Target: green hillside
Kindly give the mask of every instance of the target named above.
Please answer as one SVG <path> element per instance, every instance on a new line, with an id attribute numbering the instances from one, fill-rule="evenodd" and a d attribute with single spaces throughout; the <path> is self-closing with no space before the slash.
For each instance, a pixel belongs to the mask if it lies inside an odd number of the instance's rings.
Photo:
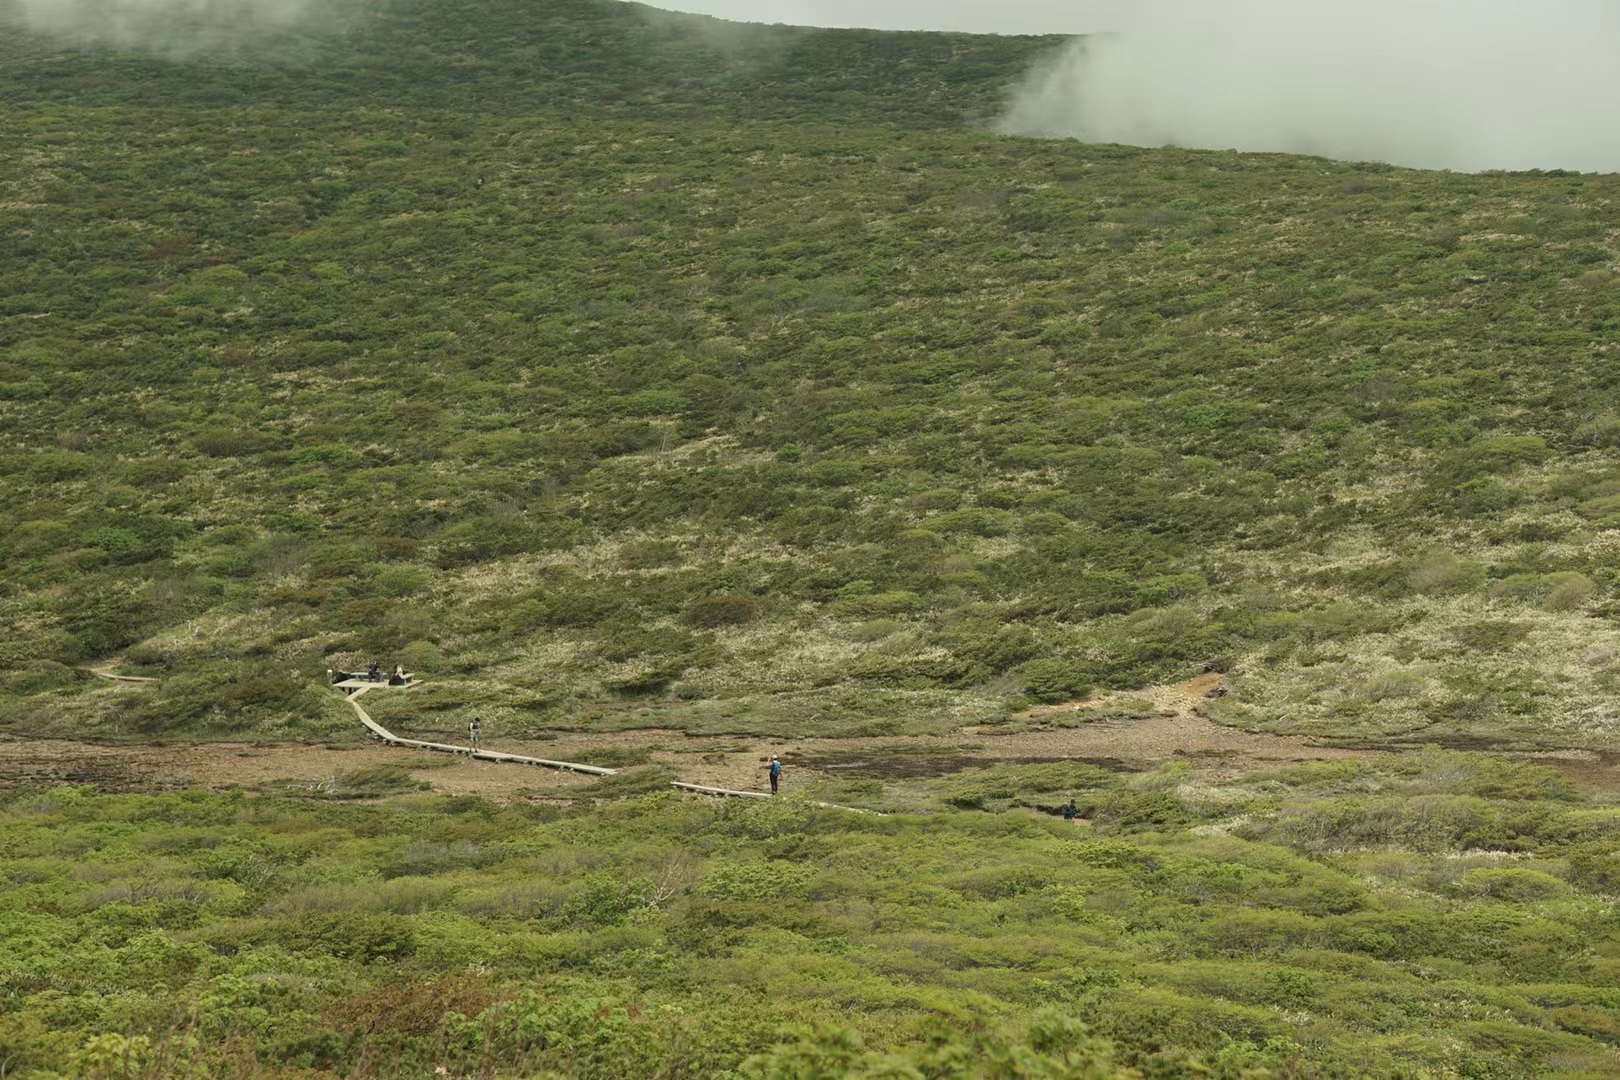
<path id="1" fill-rule="evenodd" d="M 815 120 L 919 130 L 988 122 L 1000 109 L 1007 86 L 1032 59 L 1062 39 L 931 33 L 902 34 L 742 24 L 605 0 L 386 0 L 368 4 L 343 0 L 313 6 L 295 25 L 244 32 L 235 22 L 173 8 L 168 18 L 145 21 L 114 49 L 97 40 L 98 21 L 88 18 L 86 36 L 67 42 L 32 31 L 24 13 L 28 0 L 0 0 L 0 16 L 15 30 L 1 46 L 0 101 L 27 110 L 41 105 L 221 108 L 443 110 L 499 116 L 507 129 L 521 117 L 571 125 L 630 113 L 637 119 Z M 300 128 L 290 117 L 270 127 Z M 451 133 L 430 123 L 428 129 L 445 138 Z"/>
<path id="2" fill-rule="evenodd" d="M 1539 1080 L 1620 1072 L 1620 816 L 1620 177 L 1550 173 L 1467 176 L 1275 156 L 1018 140 L 993 133 L 998 110 L 1056 40 L 746 27 L 601 0 L 343 0 L 290 27 L 247 35 L 207 19 L 151 42 L 46 37 L 0 0 L 0 1050 L 0 1076 L 97 1078 L 725 1077 Z M 500 744 L 569 740 L 616 775 L 483 781 L 475 761 L 372 748 L 324 673 L 376 660 L 417 670 L 426 686 L 365 701 L 396 732 L 456 733 L 475 715 Z M 673 795 L 669 779 L 747 774 L 777 742 L 793 747 L 783 799 L 719 804 Z M 274 750 L 309 771 L 272 777 L 261 752 Z M 113 667 L 157 685 L 116 686 L 85 671 Z"/>
<path id="3" fill-rule="evenodd" d="M 1214 660 L 1236 676 L 1226 722 L 1363 740 L 1405 736 L 1599 747 L 1612 741 L 1620 639 L 1611 629 L 1620 419 L 1613 410 L 1617 180 L 1606 176 L 1457 176 L 1280 157 L 1136 150 L 997 138 L 962 121 L 989 114 L 1041 41 L 755 29 L 582 3 L 391 6 L 283 64 L 113 55 L 12 34 L 5 46 L 0 182 L 4 445 L 5 723 L 34 730 L 203 736 L 332 732 L 347 721 L 308 685 L 333 663 L 396 657 L 451 682 L 447 695 L 517 731 L 596 723 L 759 731 L 908 731 L 1001 719 L 1021 704 L 1183 677 Z M 68 669 L 116 655 L 168 681 L 132 713 Z"/>

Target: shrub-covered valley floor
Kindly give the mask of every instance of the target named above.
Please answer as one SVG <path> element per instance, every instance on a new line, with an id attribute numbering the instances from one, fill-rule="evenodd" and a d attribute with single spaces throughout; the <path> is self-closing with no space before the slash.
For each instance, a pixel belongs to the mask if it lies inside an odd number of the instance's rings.
<path id="1" fill-rule="evenodd" d="M 1620 862 L 1612 841 L 1620 806 L 1545 766 L 1440 750 L 1256 768 L 1183 762 L 1137 771 L 1078 762 L 972 765 L 936 775 L 840 780 L 836 791 L 907 810 L 881 817 L 816 808 L 795 792 L 765 804 L 717 802 L 668 794 L 663 773 L 642 766 L 576 790 L 497 799 L 425 793 L 402 765 L 365 765 L 322 785 L 290 785 L 277 792 L 98 793 L 86 785 L 12 791 L 0 805 L 1 951 L 0 1047 L 11 1075 L 136 1076 L 1214 1076 L 1614 1076 L 1620 940 L 1613 909 Z M 1074 824 L 1040 811 L 1074 795 L 1085 819 Z"/>

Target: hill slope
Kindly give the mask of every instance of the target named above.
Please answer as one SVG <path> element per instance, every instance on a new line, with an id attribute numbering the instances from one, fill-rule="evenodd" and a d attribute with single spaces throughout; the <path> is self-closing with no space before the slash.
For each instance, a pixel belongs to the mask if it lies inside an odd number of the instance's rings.
<path id="1" fill-rule="evenodd" d="M 674 120 L 717 115 L 752 120 L 816 118 L 908 128 L 949 127 L 987 120 L 998 112 L 1011 75 L 1061 39 L 936 33 L 893 33 L 738 24 L 609 0 L 390 0 L 367 4 L 346 0 L 306 7 L 304 16 L 289 24 L 247 27 L 221 13 L 254 9 L 254 4 L 151 8 L 164 14 L 112 32 L 103 20 L 85 18 L 72 36 L 48 35 L 23 15 L 31 0 L 2 0 L 0 18 L 16 29 L 1 46 L 0 100 L 29 109 L 47 101 L 75 106 L 242 107 L 444 110 L 508 116 L 546 114 L 573 124 L 613 115 Z"/>
<path id="2" fill-rule="evenodd" d="M 5 724 L 27 730 L 215 736 L 346 732 L 346 716 L 317 687 L 323 668 L 379 655 L 435 674 L 444 693 L 416 699 L 417 720 L 451 724 L 471 709 L 509 733 L 591 725 L 865 735 L 1008 722 L 1022 707 L 1184 677 L 1211 662 L 1234 671 L 1224 722 L 1340 738 L 1611 746 L 1620 639 L 1613 629 L 1620 422 L 1613 408 L 1620 180 L 1566 175 L 1456 176 L 1267 156 L 1135 150 L 996 138 L 976 128 L 1043 41 L 751 29 L 573 0 L 539 5 L 386 6 L 363 27 L 264 46 L 274 63 L 70 49 L 23 33 L 7 39 L 0 154 L 0 461 L 11 495 L 0 509 Z M 119 656 L 166 681 L 139 701 L 75 678 L 69 667 Z"/>

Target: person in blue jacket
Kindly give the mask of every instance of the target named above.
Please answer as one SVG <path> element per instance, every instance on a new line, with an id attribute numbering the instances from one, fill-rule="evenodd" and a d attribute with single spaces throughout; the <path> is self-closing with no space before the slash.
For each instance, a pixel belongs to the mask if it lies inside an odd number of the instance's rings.
<path id="1" fill-rule="evenodd" d="M 777 793 L 782 772 L 782 766 L 778 757 L 774 755 L 771 758 L 769 768 L 769 777 L 771 792 L 773 795 Z"/>

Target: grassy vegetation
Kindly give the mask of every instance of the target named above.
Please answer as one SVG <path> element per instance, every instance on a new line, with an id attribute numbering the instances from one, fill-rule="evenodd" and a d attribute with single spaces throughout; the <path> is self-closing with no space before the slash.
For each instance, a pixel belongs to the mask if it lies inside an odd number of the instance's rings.
<path id="1" fill-rule="evenodd" d="M 336 800 L 371 799 L 413 791 L 429 790 L 432 783 L 412 778 L 410 769 L 402 765 L 384 765 L 359 768 L 340 774 L 306 780 L 281 782 L 270 785 L 270 790 Z M 436 761 L 413 763 L 413 768 L 432 767 L 445 763 Z"/>
<path id="2" fill-rule="evenodd" d="M 1235 673 L 1220 719 L 1249 727 L 1355 739 L 1610 746 L 1616 722 L 1620 415 L 1613 408 L 1620 180 L 1554 174 L 1459 176 L 1285 158 L 998 139 L 974 128 L 1045 40 L 751 30 L 586 0 L 392 3 L 237 54 L 180 57 L 73 47 L 18 31 L 1 43 L 0 296 L 0 461 L 10 496 L 0 507 L 0 725 L 99 736 L 334 736 L 353 723 L 318 687 L 324 667 L 397 656 L 440 686 L 390 708 L 459 727 L 471 709 L 510 734 L 584 726 L 836 734 L 920 732 L 1003 721 L 1022 704 L 1146 686 L 1220 660 Z M 77 679 L 72 666 L 117 655 L 165 681 L 154 694 Z"/>
<path id="3" fill-rule="evenodd" d="M 874 799 L 937 811 L 930 816 L 873 817 L 826 811 L 789 798 L 761 806 L 643 795 L 575 811 L 406 795 L 379 805 L 205 794 L 99 795 L 78 787 L 13 793 L 0 805 L 0 1003 L 0 1052 L 10 1076 L 211 1076 L 682 1076 L 1593 1077 L 1613 1075 L 1620 1038 L 1620 944 L 1613 913 L 1620 868 L 1611 843 L 1620 807 L 1583 797 L 1552 770 L 1448 753 L 1387 764 L 1338 763 L 1215 779 L 1179 767 L 1125 778 L 1082 767 L 1046 766 L 879 786 Z M 1005 795 L 1059 801 L 1073 793 L 1088 810 L 1090 825 L 1030 813 L 941 812 Z"/>

